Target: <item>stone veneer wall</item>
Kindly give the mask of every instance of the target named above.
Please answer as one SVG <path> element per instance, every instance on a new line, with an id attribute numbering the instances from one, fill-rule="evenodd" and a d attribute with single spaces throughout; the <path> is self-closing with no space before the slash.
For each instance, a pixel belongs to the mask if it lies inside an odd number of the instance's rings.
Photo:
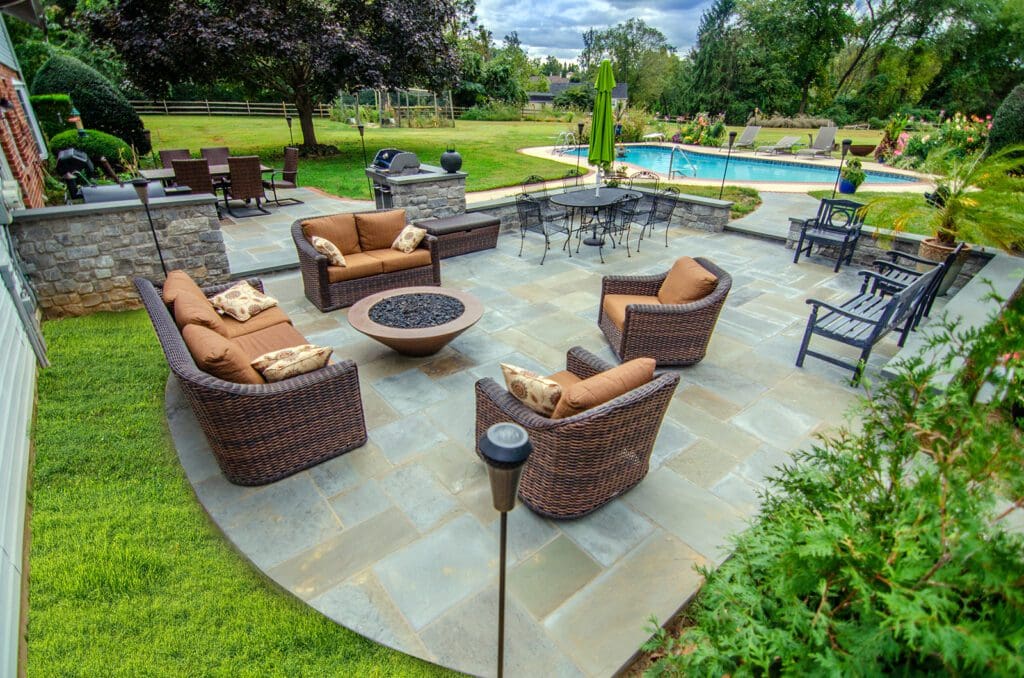
<path id="1" fill-rule="evenodd" d="M 465 176 L 454 178 L 447 177 L 443 180 L 433 181 L 419 181 L 412 183 L 390 183 L 392 207 L 406 209 L 407 219 L 411 222 L 429 218 L 438 218 L 460 214 L 466 211 L 465 191 L 466 187 Z"/>
<path id="2" fill-rule="evenodd" d="M 89 205 L 77 205 L 16 211 L 11 229 L 13 239 L 39 300 L 40 307 L 47 317 L 73 316 L 102 311 L 137 308 L 140 304 L 132 279 L 135 275 L 162 282 L 163 274 L 144 209 L 140 203 L 124 201 Z M 168 271 L 183 268 L 202 285 L 226 281 L 229 277 L 229 265 L 213 196 L 184 196 L 154 199 L 150 204 L 154 225 Z"/>
<path id="3" fill-rule="evenodd" d="M 887 251 L 893 250 L 917 256 L 920 242 L 927 237 L 915 234 L 901 233 L 882 239 L 875 236 L 873 227 L 866 227 L 859 238 L 852 261 L 857 268 L 870 269 L 874 260 L 879 259 L 888 260 Z M 988 262 L 994 253 L 976 245 L 971 251 L 952 287 L 958 289 L 964 287 Z M 804 219 L 791 217 L 786 243 L 788 249 L 795 250 Z"/>

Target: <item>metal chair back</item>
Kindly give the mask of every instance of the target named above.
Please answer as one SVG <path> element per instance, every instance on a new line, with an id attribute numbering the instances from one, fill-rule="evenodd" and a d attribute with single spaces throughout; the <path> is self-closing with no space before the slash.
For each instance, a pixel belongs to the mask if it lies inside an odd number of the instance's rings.
<path id="1" fill-rule="evenodd" d="M 642 182 L 647 183 L 653 183 L 654 190 L 658 190 L 660 182 L 660 177 L 654 172 L 647 170 L 642 170 L 632 174 L 629 178 L 628 184 L 630 188 L 634 187 L 634 184 Z"/>

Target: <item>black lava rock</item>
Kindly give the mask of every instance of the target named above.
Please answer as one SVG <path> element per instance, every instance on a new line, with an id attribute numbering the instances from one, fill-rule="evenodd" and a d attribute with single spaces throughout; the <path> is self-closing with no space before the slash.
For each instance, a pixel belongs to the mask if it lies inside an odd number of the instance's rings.
<path id="1" fill-rule="evenodd" d="M 460 300 L 446 295 L 427 293 L 414 293 L 398 295 L 382 300 L 371 307 L 368 313 L 370 319 L 378 324 L 393 328 L 408 329 L 417 329 L 441 325 L 456 319 L 464 313 L 465 308 Z"/>

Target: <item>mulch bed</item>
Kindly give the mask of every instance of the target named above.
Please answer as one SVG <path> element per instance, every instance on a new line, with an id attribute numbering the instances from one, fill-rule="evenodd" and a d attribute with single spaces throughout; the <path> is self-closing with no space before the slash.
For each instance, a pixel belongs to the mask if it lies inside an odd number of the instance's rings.
<path id="1" fill-rule="evenodd" d="M 403 329 L 418 329 L 437 326 L 447 323 L 461 316 L 465 310 L 463 303 L 456 298 L 441 294 L 421 293 L 413 293 L 394 296 L 380 301 L 369 309 L 368 316 L 374 322 L 389 327 Z"/>

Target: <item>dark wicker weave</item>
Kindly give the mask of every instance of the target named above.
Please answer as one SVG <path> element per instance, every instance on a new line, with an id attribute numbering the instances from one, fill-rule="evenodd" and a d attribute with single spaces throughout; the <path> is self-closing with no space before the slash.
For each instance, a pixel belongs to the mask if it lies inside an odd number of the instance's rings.
<path id="1" fill-rule="evenodd" d="M 280 206 L 284 204 L 302 204 L 303 201 L 293 197 L 278 198 L 277 189 L 297 189 L 298 151 L 297 147 L 285 147 L 284 152 L 284 169 L 273 169 L 268 178 L 263 180 L 264 187 L 272 190 L 274 197 L 271 201 Z"/>
<path id="2" fill-rule="evenodd" d="M 216 194 L 207 161 L 202 159 L 172 159 L 172 165 L 175 176 L 175 183 L 180 186 L 188 186 L 193 194 L 200 194 L 205 193 Z"/>
<path id="3" fill-rule="evenodd" d="M 716 288 L 710 295 L 696 302 L 678 305 L 628 305 L 623 330 L 619 329 L 603 312 L 605 294 L 625 294 L 655 296 L 668 273 L 648 276 L 607 276 L 603 278 L 598 323 L 616 354 L 624 361 L 639 357 L 650 357 L 656 359 L 658 365 L 690 365 L 699 362 L 704 356 L 719 315 L 732 284 L 732 277 L 706 258 L 696 257 L 696 261 L 719 278 Z"/>
<path id="4" fill-rule="evenodd" d="M 499 232 L 500 224 L 476 229 L 447 234 L 438 238 L 441 258 L 445 258 L 495 248 Z"/>
<path id="5" fill-rule="evenodd" d="M 436 237 L 427 234 L 418 247 L 430 250 L 431 265 L 332 283 L 328 282 L 328 258 L 315 250 L 302 232 L 301 225 L 308 217 L 294 222 L 291 228 L 292 237 L 297 249 L 305 295 L 319 310 L 326 312 L 350 306 L 360 299 L 380 291 L 410 286 L 439 286 L 441 282 L 439 254 Z"/>
<path id="6" fill-rule="evenodd" d="M 678 373 L 656 374 L 652 381 L 602 405 L 565 419 L 550 419 L 533 412 L 492 379 L 484 378 L 476 382 L 476 440 L 480 439 L 491 425 L 501 422 L 514 422 L 528 430 L 533 447 L 522 476 L 518 495 L 537 514 L 556 519 L 578 518 L 595 510 L 638 484 L 648 472 L 650 458 L 661 423 L 679 379 Z M 574 347 L 567 354 L 567 370 L 582 378 L 586 378 L 613 367 L 585 349 Z"/>
<path id="7" fill-rule="evenodd" d="M 158 289 L 148 280 L 135 278 L 136 287 L 149 314 L 171 370 L 180 384 L 224 474 L 231 482 L 241 485 L 262 485 L 278 480 L 363 445 L 367 439 L 356 364 L 350 360 L 343 360 L 308 374 L 265 385 L 237 384 L 221 380 L 198 369 Z M 203 290 L 209 296 L 230 287 L 232 283 Z M 249 280 L 256 288 L 263 289 L 260 280 Z"/>
<path id="8" fill-rule="evenodd" d="M 209 165 L 228 165 L 229 151 L 228 147 L 211 147 L 209 148 L 201 148 L 201 156 L 207 161 Z"/>
<path id="9" fill-rule="evenodd" d="M 182 160 L 191 158 L 188 149 L 166 149 L 158 151 L 162 167 L 169 169 L 173 169 L 172 160 Z"/>
<path id="10" fill-rule="evenodd" d="M 262 180 L 260 160 L 258 156 L 235 156 L 228 159 L 229 173 L 224 190 L 224 199 L 225 207 L 231 216 L 251 216 L 250 214 L 238 215 L 232 211 L 229 200 L 255 201 L 255 209 L 264 214 L 270 213 L 262 207 L 261 201 L 267 200 Z"/>

